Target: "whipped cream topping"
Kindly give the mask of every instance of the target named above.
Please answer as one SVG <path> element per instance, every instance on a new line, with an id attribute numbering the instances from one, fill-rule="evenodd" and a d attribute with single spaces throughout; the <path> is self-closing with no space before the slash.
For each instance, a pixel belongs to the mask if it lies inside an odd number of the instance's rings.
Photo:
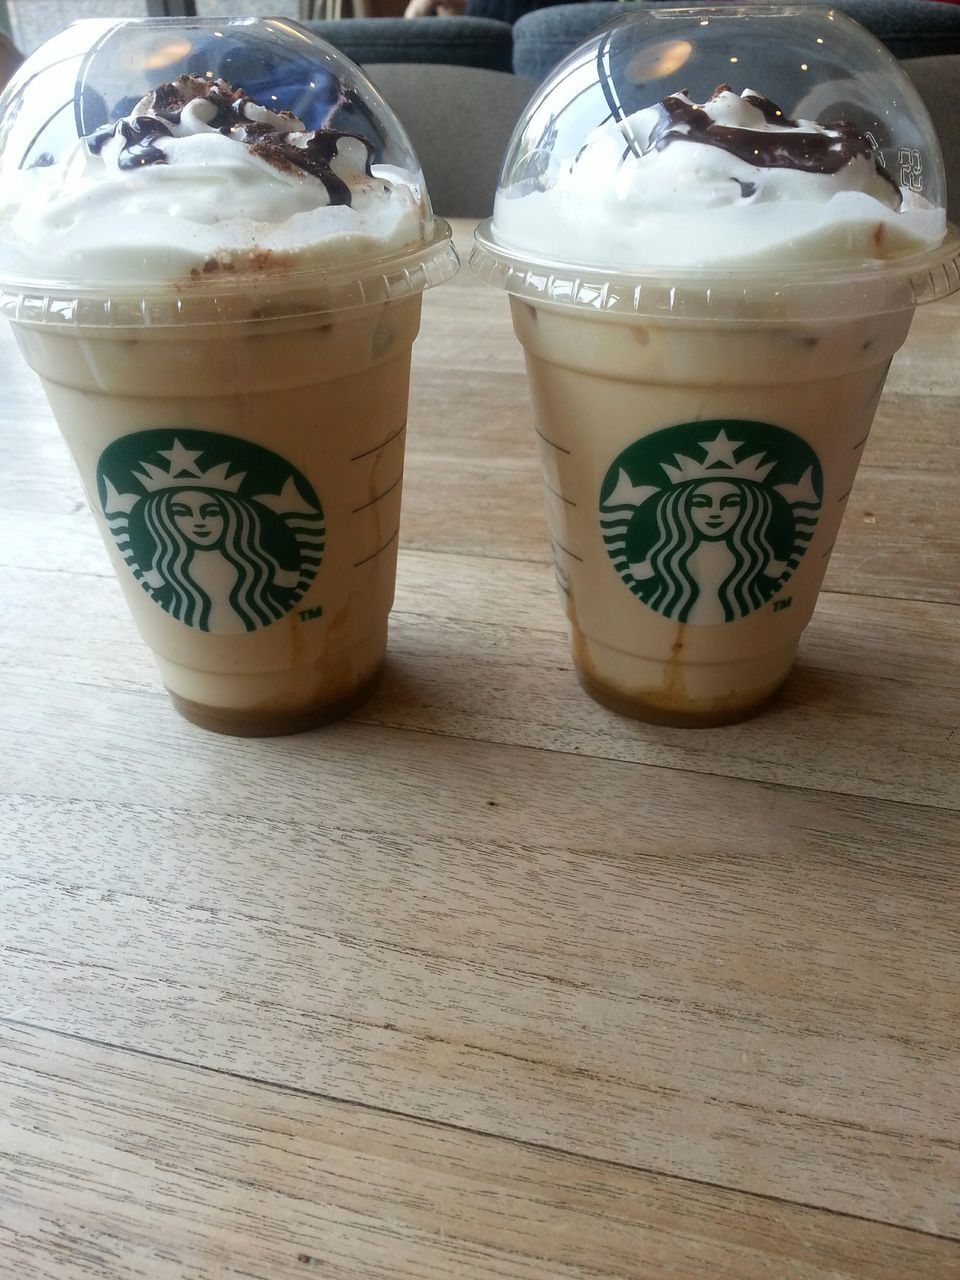
<path id="1" fill-rule="evenodd" d="M 7 174 L 0 195 L 0 228 L 6 241 L 4 272 L 86 279 L 91 283 L 176 283 L 210 273 L 337 265 L 376 257 L 422 243 L 424 215 L 420 175 L 372 163 L 372 147 L 362 136 L 326 129 L 309 132 L 297 117 L 258 105 L 225 82 L 185 76 L 146 95 L 127 116 L 100 128 L 55 162 Z"/>
<path id="2" fill-rule="evenodd" d="M 670 95 L 657 104 L 596 128 L 572 161 L 555 166 L 537 183 L 500 190 L 494 211 L 493 232 L 502 245 L 575 263 L 636 271 L 647 268 L 726 269 L 856 264 L 893 258 L 937 245 L 945 232 L 945 215 L 910 190 L 902 190 L 882 165 L 868 139 L 849 123 L 826 125 L 788 118 L 772 101 L 750 88 L 739 94 L 721 84 L 706 104 L 696 104 L 685 91 Z"/>

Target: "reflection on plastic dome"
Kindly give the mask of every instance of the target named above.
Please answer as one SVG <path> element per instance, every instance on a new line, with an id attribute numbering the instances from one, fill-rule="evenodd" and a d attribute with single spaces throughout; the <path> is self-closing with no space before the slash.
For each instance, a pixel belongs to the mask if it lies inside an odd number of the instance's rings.
<path id="1" fill-rule="evenodd" d="M 242 87 L 253 101 L 298 116 L 309 130 L 328 128 L 360 133 L 373 144 L 375 161 L 416 169 L 408 142 L 383 123 L 383 104 L 367 82 L 358 83 L 353 65 L 291 23 L 275 20 L 264 23 L 245 20 L 208 25 L 159 20 L 149 23 L 76 23 L 44 46 L 42 63 L 32 69 L 26 81 L 18 79 L 4 97 L 19 96 L 3 113 L 0 140 L 6 163 L 18 168 L 47 163 L 108 122 L 127 115 L 140 99 L 161 83 L 185 73 Z M 264 31 L 270 39 L 265 51 Z"/>
<path id="2" fill-rule="evenodd" d="M 536 95 L 509 148 L 501 176 L 501 190 L 508 195 L 515 184 L 551 183 L 561 165 L 572 160 L 594 130 L 611 120 L 623 121 L 669 94 L 685 89 L 694 101 L 706 102 L 719 84 L 729 83 L 737 92 L 754 88 L 775 101 L 787 116 L 824 123 L 848 122 L 870 138 L 900 181 L 899 165 L 905 165 L 911 189 L 922 193 L 931 205 L 942 205 L 943 177 L 938 144 L 924 106 L 897 62 L 869 33 L 834 11 L 812 6 L 803 10 L 779 8 L 671 10 L 661 7 L 619 18 L 565 59 Z"/>

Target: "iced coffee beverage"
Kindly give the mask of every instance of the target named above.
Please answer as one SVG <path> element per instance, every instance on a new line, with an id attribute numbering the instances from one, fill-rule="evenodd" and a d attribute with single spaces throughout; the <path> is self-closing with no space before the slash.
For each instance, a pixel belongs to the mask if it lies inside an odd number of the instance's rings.
<path id="1" fill-rule="evenodd" d="M 287 733 L 342 715 L 370 694 L 382 666 L 395 578 L 411 346 L 418 331 L 421 291 L 457 269 L 446 225 L 432 217 L 415 158 L 394 117 L 356 70 L 330 49 L 280 23 L 194 24 L 178 29 L 190 69 L 109 108 L 118 69 L 131 64 L 145 77 L 171 39 L 170 23 L 77 24 L 59 39 L 78 49 L 69 87 L 76 127 L 57 153 L 28 137 L 21 107 L 37 82 L 38 57 L 63 81 L 61 48 L 35 54 L 0 105 L 4 136 L 0 221 L 7 243 L 0 256 L 4 306 L 26 359 L 36 369 L 73 456 L 130 608 L 179 711 L 204 727 L 239 734 Z M 256 82 L 256 92 L 214 73 L 220 53 Z"/>
<path id="2" fill-rule="evenodd" d="M 639 718 L 681 725 L 724 724 L 755 714 L 777 693 L 792 667 L 800 634 L 810 620 L 892 357 L 903 343 L 917 302 L 956 289 L 956 240 L 948 241 L 939 185 L 940 157 L 923 108 L 892 60 L 878 80 L 876 47 L 853 23 L 824 11 L 710 12 L 707 19 L 661 9 L 614 24 L 558 68 L 520 122 L 505 163 L 493 221 L 479 230 L 474 269 L 507 291 L 528 371 L 558 586 L 567 613 L 577 674 L 596 700 Z M 860 58 L 866 97 L 893 82 L 904 113 L 894 139 L 887 100 L 843 104 L 857 119 L 832 115 Z M 666 51 L 683 47 L 705 94 L 663 88 Z M 784 99 L 715 80 L 725 64 L 779 82 Z M 927 186 L 915 190 L 896 163 L 901 141 Z M 788 49 L 790 66 L 777 66 L 777 47 Z M 826 113 L 804 118 L 790 102 Z"/>

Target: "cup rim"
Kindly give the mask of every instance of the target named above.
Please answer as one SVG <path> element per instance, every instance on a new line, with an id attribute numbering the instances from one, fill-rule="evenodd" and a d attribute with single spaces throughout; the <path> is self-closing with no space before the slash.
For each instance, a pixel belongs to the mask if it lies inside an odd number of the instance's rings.
<path id="1" fill-rule="evenodd" d="M 217 272 L 184 281 L 147 286 L 143 282 L 95 284 L 80 288 L 34 278 L 0 280 L 0 314 L 18 324 L 101 328 L 163 328 L 199 324 L 224 324 L 303 317 L 383 303 L 415 295 L 453 278 L 460 265 L 448 222 L 434 216 L 429 237 L 404 251 L 329 266 L 269 267 L 260 272 Z M 268 312 L 260 305 L 267 294 L 271 297 Z"/>
<path id="2" fill-rule="evenodd" d="M 783 323 L 784 318 L 817 320 L 882 314 L 912 309 L 960 291 L 960 229 L 949 224 L 943 242 L 922 252 L 876 263 L 832 265 L 778 270 L 659 268 L 625 270 L 542 258 L 498 243 L 489 218 L 477 227 L 469 263 L 472 272 L 486 283 L 527 301 L 615 316 Z"/>

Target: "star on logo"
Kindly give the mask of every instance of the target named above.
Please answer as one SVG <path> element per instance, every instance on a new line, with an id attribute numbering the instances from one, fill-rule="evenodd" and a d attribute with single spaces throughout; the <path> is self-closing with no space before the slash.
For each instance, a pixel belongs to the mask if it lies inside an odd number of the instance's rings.
<path id="1" fill-rule="evenodd" d="M 713 441 L 700 441 L 699 445 L 705 452 L 703 467 L 710 467 L 717 463 L 722 463 L 732 468 L 736 465 L 734 454 L 736 450 L 743 445 L 744 441 L 730 441 L 726 435 L 725 430 L 721 429 Z"/>
<path id="2" fill-rule="evenodd" d="M 711 480 L 719 477 L 747 479 L 761 484 L 776 465 L 776 461 L 764 462 L 764 452 L 739 461 L 735 458 L 735 452 L 745 442 L 730 440 L 722 427 L 713 440 L 700 440 L 696 446 L 704 452 L 704 459 L 700 461 L 678 452 L 674 454 L 675 465 L 665 462 L 659 464 L 672 484 L 695 480 Z"/>
<path id="3" fill-rule="evenodd" d="M 171 449 L 157 451 L 169 460 L 169 476 L 174 477 L 184 473 L 196 476 L 200 474 L 200 469 L 196 460 L 202 455 L 202 450 L 188 450 L 175 438 Z"/>
<path id="4" fill-rule="evenodd" d="M 282 516 L 287 515 L 306 514 L 313 515 L 317 514 L 316 508 L 303 498 L 292 475 L 286 480 L 279 494 L 267 494 L 255 495 L 255 500 Z"/>

